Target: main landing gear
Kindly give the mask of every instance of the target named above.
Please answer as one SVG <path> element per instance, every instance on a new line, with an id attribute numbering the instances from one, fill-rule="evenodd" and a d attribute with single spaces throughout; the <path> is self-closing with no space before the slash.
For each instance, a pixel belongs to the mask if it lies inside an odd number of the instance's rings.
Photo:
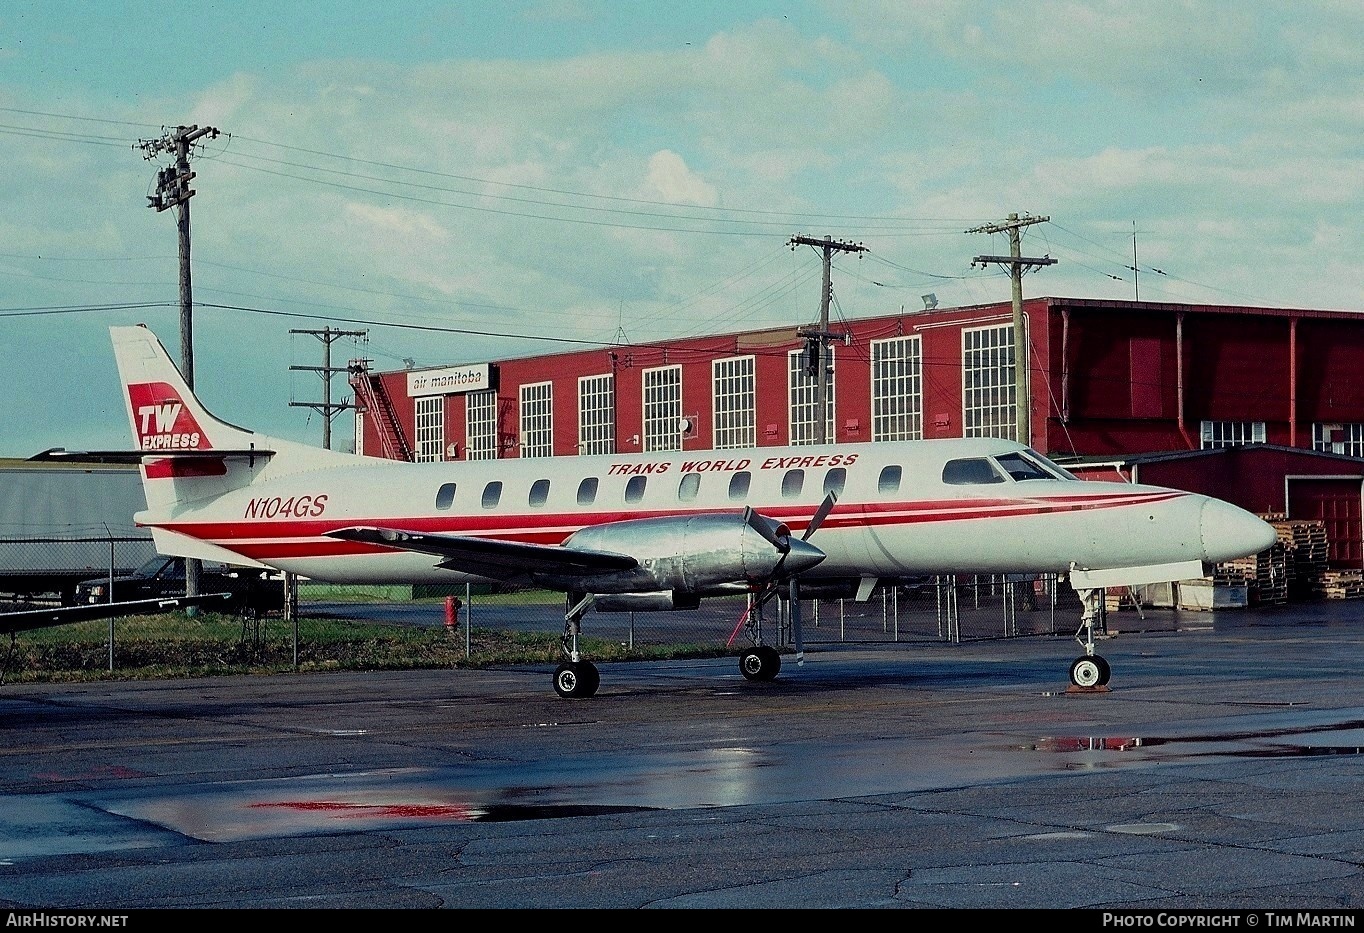
<path id="1" fill-rule="evenodd" d="M 563 649 L 569 660 L 559 665 L 555 671 L 553 683 L 556 693 L 563 698 L 584 699 L 594 696 L 600 684 L 599 671 L 593 663 L 582 658 L 578 648 L 578 638 L 581 633 L 581 619 L 595 598 L 592 594 L 568 594 L 563 641 Z"/>
<path id="2" fill-rule="evenodd" d="M 1095 653 L 1095 639 L 1094 628 L 1102 607 L 1104 592 L 1103 588 L 1088 588 L 1077 591 L 1083 606 L 1081 623 L 1076 635 L 1076 640 L 1085 649 L 1085 654 L 1074 661 L 1070 668 L 1070 681 L 1076 688 L 1089 689 L 1104 687 L 1109 682 L 1111 671 L 1107 661 Z"/>

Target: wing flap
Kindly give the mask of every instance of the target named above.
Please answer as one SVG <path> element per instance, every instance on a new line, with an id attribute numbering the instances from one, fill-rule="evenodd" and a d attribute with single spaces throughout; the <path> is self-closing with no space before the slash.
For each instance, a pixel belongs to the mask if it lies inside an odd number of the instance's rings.
<path id="1" fill-rule="evenodd" d="M 526 579 L 532 574 L 542 573 L 591 575 L 632 569 L 638 566 L 636 558 L 613 552 L 587 550 L 478 537 L 435 534 L 380 527 L 356 526 L 326 532 L 331 537 L 428 554 L 442 558 L 439 567 L 509 582 Z"/>

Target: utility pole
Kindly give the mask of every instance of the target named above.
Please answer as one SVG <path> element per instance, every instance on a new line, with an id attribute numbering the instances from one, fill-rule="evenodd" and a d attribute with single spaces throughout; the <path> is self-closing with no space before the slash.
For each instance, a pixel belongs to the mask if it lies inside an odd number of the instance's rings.
<path id="1" fill-rule="evenodd" d="M 334 341 L 343 337 L 361 338 L 367 336 L 367 331 L 353 331 L 337 330 L 325 327 L 321 330 L 296 329 L 289 332 L 293 334 L 306 334 L 318 337 L 323 342 L 323 363 L 322 367 L 291 366 L 290 371 L 308 371 L 317 372 L 323 380 L 323 398 L 321 402 L 289 402 L 290 407 L 308 407 L 319 411 L 323 418 L 323 446 L 327 449 L 331 449 L 331 426 L 333 418 L 342 411 L 355 408 L 354 402 L 332 403 L 331 381 L 333 374 L 347 372 L 350 367 L 336 367 L 332 365 L 331 346 Z"/>
<path id="2" fill-rule="evenodd" d="M 150 160 L 162 153 L 174 155 L 174 164 L 158 171 L 156 193 L 148 196 L 149 206 L 160 212 L 172 207 L 176 207 L 179 249 L 179 280 L 181 373 L 188 387 L 194 389 L 194 373 L 190 247 L 190 221 L 189 200 L 196 192 L 188 186 L 196 174 L 189 169 L 190 146 L 203 137 L 216 138 L 219 132 L 215 127 L 181 126 L 157 139 L 138 141 L 146 159 Z M 186 595 L 199 595 L 202 564 L 198 559 L 186 559 Z M 198 610 L 192 606 L 188 613 L 194 615 Z"/>
<path id="3" fill-rule="evenodd" d="M 1031 403 L 1029 377 L 1029 357 L 1022 310 L 1022 274 L 1029 268 L 1055 264 L 1056 260 L 1049 257 L 1025 258 L 1021 256 L 1020 229 L 1029 225 L 1050 221 L 1048 216 L 1020 218 L 1017 213 L 1010 213 L 1005 221 L 986 224 L 964 231 L 968 233 L 1007 233 L 1010 241 L 1010 253 L 1009 257 L 984 255 L 974 257 L 971 265 L 997 264 L 1008 267 L 1012 282 L 1012 313 L 1014 346 L 1016 429 L 1016 439 L 1026 445 L 1031 445 L 1030 430 Z"/>
<path id="4" fill-rule="evenodd" d="M 829 238 L 817 239 L 796 234 L 788 242 L 793 252 L 797 245 L 807 245 L 821 249 L 823 257 L 823 272 L 819 329 L 805 327 L 798 330 L 798 334 L 806 339 L 807 371 L 816 378 L 815 404 L 815 437 L 817 445 L 830 442 L 827 433 L 829 386 L 829 371 L 826 348 L 831 339 L 843 339 L 844 335 L 831 333 L 829 329 L 829 310 L 832 296 L 831 275 L 831 258 L 834 251 L 860 253 L 868 249 L 862 245 L 833 240 Z"/>
<path id="5" fill-rule="evenodd" d="M 174 155 L 175 163 L 157 172 L 157 193 L 148 196 L 149 206 L 159 212 L 173 207 L 177 208 L 177 225 L 179 237 L 179 277 L 181 356 L 181 371 L 188 387 L 194 389 L 192 302 L 190 263 L 190 223 L 189 200 L 196 192 L 188 186 L 196 174 L 189 169 L 190 145 L 204 137 L 215 138 L 220 131 L 213 127 L 181 126 L 158 139 L 138 141 L 146 159 L 151 160 L 162 152 Z"/>

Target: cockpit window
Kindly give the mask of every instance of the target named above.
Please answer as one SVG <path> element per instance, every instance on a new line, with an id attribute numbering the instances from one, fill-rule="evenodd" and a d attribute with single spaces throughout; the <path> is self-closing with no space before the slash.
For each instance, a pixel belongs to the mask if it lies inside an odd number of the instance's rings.
<path id="1" fill-rule="evenodd" d="M 951 485 L 966 485 L 1000 483 L 1006 481 L 988 458 L 963 458 L 946 462 L 942 472 L 942 482 Z"/>
<path id="2" fill-rule="evenodd" d="M 1055 463 L 1048 458 L 1033 450 L 1028 450 L 1023 455 L 1043 469 L 1059 479 L 1079 481 L 1079 478 L 1069 471 Z"/>
<path id="3" fill-rule="evenodd" d="M 1022 481 L 1038 479 L 1056 479 L 1061 477 L 1047 471 L 1039 464 L 1020 453 L 1002 454 L 995 458 L 1001 468 L 1016 481 Z"/>

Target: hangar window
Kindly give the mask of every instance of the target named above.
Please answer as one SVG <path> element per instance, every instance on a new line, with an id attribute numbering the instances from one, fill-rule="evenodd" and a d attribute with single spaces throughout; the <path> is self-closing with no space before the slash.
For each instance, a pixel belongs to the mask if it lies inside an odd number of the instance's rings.
<path id="1" fill-rule="evenodd" d="M 946 462 L 942 472 L 942 480 L 945 484 L 956 485 L 966 485 L 1005 482 L 1003 478 L 988 458 L 963 458 Z"/>
<path id="2" fill-rule="evenodd" d="M 435 395 L 414 398 L 415 415 L 416 449 L 413 456 L 416 462 L 434 462 L 443 459 L 444 439 L 444 410 L 445 396 Z"/>
<path id="3" fill-rule="evenodd" d="M 440 486 L 435 498 L 435 508 L 438 510 L 448 510 L 451 506 L 453 502 L 456 490 L 456 483 L 447 483 Z"/>
<path id="4" fill-rule="evenodd" d="M 816 355 L 815 365 L 811 367 L 807 348 L 788 351 L 789 437 L 791 446 L 818 443 L 818 403 L 816 397 L 819 393 L 818 366 L 822 364 L 829 373 L 825 384 L 827 394 L 824 400 L 825 425 L 824 436 L 831 443 L 834 439 L 834 395 L 835 389 L 834 366 L 834 346 L 825 344 L 820 352 L 819 340 L 808 338 Z"/>
<path id="5" fill-rule="evenodd" d="M 468 393 L 466 397 L 466 434 L 465 455 L 468 460 L 496 459 L 498 455 L 496 430 L 497 414 L 497 398 L 494 389 Z"/>
<path id="6" fill-rule="evenodd" d="M 846 482 L 846 469 L 840 467 L 828 470 L 825 476 L 823 486 L 823 494 L 826 496 L 832 493 L 836 496 L 841 496 L 843 492 Z"/>
<path id="7" fill-rule="evenodd" d="M 895 493 L 899 491 L 901 481 L 902 469 L 900 465 L 888 465 L 882 469 L 878 481 L 878 490 L 882 493 Z"/>
<path id="8" fill-rule="evenodd" d="M 713 449 L 756 447 L 756 393 L 755 356 L 749 356 L 712 360 Z"/>
<path id="9" fill-rule="evenodd" d="M 642 375 L 643 405 L 643 451 L 681 450 L 683 430 L 681 387 L 682 369 L 680 365 L 643 370 Z"/>
<path id="10" fill-rule="evenodd" d="M 1266 442 L 1266 422 L 1206 421 L 1200 423 L 1201 449 L 1222 448 L 1246 444 L 1262 444 Z"/>
<path id="11" fill-rule="evenodd" d="M 1017 405 L 1015 380 L 1014 329 L 1012 324 L 979 328 L 962 329 L 963 431 L 965 437 L 985 436 L 1015 439 L 1017 431 Z"/>
<path id="12" fill-rule="evenodd" d="M 491 481 L 485 487 L 482 497 L 482 507 L 486 509 L 495 508 L 499 503 L 503 485 L 501 481 Z"/>
<path id="13" fill-rule="evenodd" d="M 530 506 L 535 507 L 542 506 L 546 502 L 550 487 L 550 481 L 547 479 L 539 479 L 533 483 L 530 490 L 528 502 Z"/>
<path id="14" fill-rule="evenodd" d="M 785 498 L 791 498 L 799 495 L 803 487 L 804 475 L 804 471 L 799 469 L 788 470 L 783 478 L 782 485 L 782 496 Z"/>
<path id="15" fill-rule="evenodd" d="M 553 456 L 553 386 L 550 381 L 520 386 L 520 429 L 521 447 L 519 456 L 524 458 Z"/>
<path id="16" fill-rule="evenodd" d="M 728 493 L 731 500 L 740 500 L 746 497 L 749 490 L 751 478 L 751 473 L 745 471 L 734 473 L 730 480 Z"/>
<path id="17" fill-rule="evenodd" d="M 580 482 L 576 496 L 576 500 L 579 505 L 590 505 L 595 501 L 598 489 L 598 479 L 595 477 L 586 477 Z"/>
<path id="18" fill-rule="evenodd" d="M 625 501 L 628 503 L 635 503 L 640 501 L 643 497 L 646 487 L 648 477 L 643 475 L 632 476 L 627 483 L 625 491 Z"/>
<path id="19" fill-rule="evenodd" d="M 615 415 L 614 376 L 610 374 L 603 375 L 580 377 L 578 381 L 579 433 L 578 452 L 583 455 L 615 453 Z"/>
<path id="20" fill-rule="evenodd" d="M 1313 450 L 1364 458 L 1364 423 L 1315 423 L 1313 427 Z"/>
<path id="21" fill-rule="evenodd" d="M 871 342 L 872 384 L 872 441 L 913 440 L 922 439 L 922 389 L 921 338 L 916 335 Z"/>
<path id="22" fill-rule="evenodd" d="M 700 474 L 696 473 L 687 473 L 682 478 L 679 484 L 678 493 L 678 497 L 680 501 L 693 501 L 698 495 L 700 479 Z"/>

